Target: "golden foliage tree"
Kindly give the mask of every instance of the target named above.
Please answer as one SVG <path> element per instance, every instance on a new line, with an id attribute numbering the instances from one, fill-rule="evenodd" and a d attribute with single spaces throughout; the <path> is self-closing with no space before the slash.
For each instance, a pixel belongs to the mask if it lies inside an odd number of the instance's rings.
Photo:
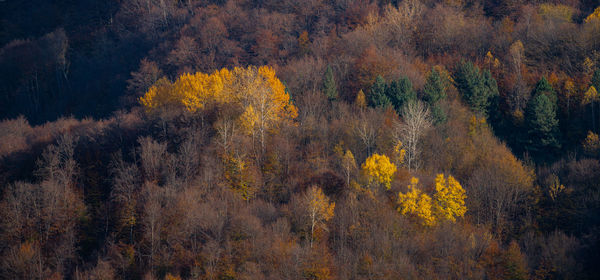
<path id="1" fill-rule="evenodd" d="M 399 166 L 403 164 L 405 159 L 406 151 L 407 150 L 403 149 L 403 144 L 399 139 L 393 149 L 393 157 L 396 165 Z"/>
<path id="2" fill-rule="evenodd" d="M 413 217 L 417 219 L 420 224 L 427 226 L 432 226 L 441 220 L 448 220 L 454 222 L 456 218 L 464 216 L 467 210 L 465 203 L 466 196 L 464 190 L 456 180 L 451 175 L 446 179 L 444 174 L 437 174 L 435 186 L 435 192 L 433 199 L 427 194 L 422 192 L 418 187 L 418 178 L 412 178 L 408 187 L 408 192 L 404 193 L 400 192 L 398 195 L 398 210 L 401 214 Z"/>
<path id="3" fill-rule="evenodd" d="M 314 235 L 315 229 L 319 228 L 323 229 L 327 229 L 326 222 L 328 221 L 334 216 L 335 202 L 330 202 L 329 198 L 323 193 L 322 189 L 316 186 L 311 186 L 307 191 L 304 196 L 303 201 L 306 208 L 307 213 L 309 221 L 310 231 L 310 246 L 312 246 L 314 239 Z"/>
<path id="4" fill-rule="evenodd" d="M 346 182 L 347 186 L 350 186 L 350 177 L 352 173 L 352 171 L 356 169 L 357 168 L 356 161 L 353 154 L 350 150 L 346 150 L 346 151 L 341 157 L 341 163 L 343 168 L 344 174 L 346 178 Z"/>
<path id="5" fill-rule="evenodd" d="M 259 138 L 263 153 L 265 148 L 265 138 L 268 131 L 278 126 L 281 122 L 291 120 L 297 117 L 297 108 L 293 105 L 284 85 L 277 77 L 274 69 L 267 66 L 256 67 L 251 66 L 246 68 L 235 67 L 232 71 L 224 68 L 211 74 L 199 73 L 191 74 L 187 73 L 180 76 L 173 84 L 166 78 L 161 79 L 151 87 L 145 95 L 140 98 L 140 102 L 147 110 L 151 111 L 160 108 L 175 106 L 183 107 L 188 111 L 193 113 L 210 105 L 232 104 L 242 112 L 237 122 L 243 128 L 246 133 Z"/>
<path id="6" fill-rule="evenodd" d="M 466 196 L 465 191 L 462 187 L 459 182 L 454 179 L 452 175 L 445 178 L 444 174 L 438 174 L 435 181 L 434 210 L 435 215 L 439 218 L 449 220 L 454 222 L 457 217 L 462 217 L 466 212 L 465 200 Z"/>
<path id="7" fill-rule="evenodd" d="M 432 211 L 432 200 L 430 196 L 422 192 L 418 187 L 418 178 L 413 177 L 410 182 L 408 186 L 409 191 L 405 194 L 401 192 L 398 195 L 398 205 L 399 203 L 398 211 L 402 214 L 411 216 L 416 218 L 421 224 L 426 226 L 430 226 L 434 225 L 436 221 Z"/>
<path id="8" fill-rule="evenodd" d="M 366 101 L 366 97 L 364 92 L 361 88 L 358 93 L 356 97 L 355 102 L 356 106 L 357 106 L 362 109 L 366 108 L 367 104 Z"/>
<path id="9" fill-rule="evenodd" d="M 586 153 L 593 156 L 596 156 L 600 150 L 600 139 L 598 135 L 598 134 L 591 132 L 593 131 L 588 131 L 588 134 L 583 142 L 583 148 Z"/>
<path id="10" fill-rule="evenodd" d="M 363 163 L 361 167 L 363 175 L 367 177 L 369 184 L 378 183 L 384 185 L 388 191 L 391 187 L 392 178 L 397 169 L 396 165 L 394 165 L 386 155 L 373 154 Z"/>
<path id="11" fill-rule="evenodd" d="M 593 103 L 593 102 L 597 101 L 599 97 L 596 89 L 594 86 L 590 86 L 590 87 L 584 94 L 582 103 L 585 104 Z"/>

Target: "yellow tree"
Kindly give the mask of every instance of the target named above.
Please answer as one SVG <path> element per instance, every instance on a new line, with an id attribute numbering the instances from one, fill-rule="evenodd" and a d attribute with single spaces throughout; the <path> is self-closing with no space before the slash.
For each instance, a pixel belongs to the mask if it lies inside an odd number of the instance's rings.
<path id="1" fill-rule="evenodd" d="M 202 109 L 209 103 L 219 103 L 228 100 L 225 90 L 230 89 L 231 77 L 231 72 L 225 68 L 212 74 L 198 73 L 192 74 L 186 73 L 180 76 L 176 81 L 172 83 L 166 78 L 162 78 L 153 85 L 144 96 L 140 97 L 140 103 L 149 110 L 167 106 L 179 105 L 185 107 L 188 111 L 193 112 Z"/>
<path id="2" fill-rule="evenodd" d="M 303 200 L 308 216 L 310 228 L 310 245 L 312 248 L 314 237 L 314 232 L 316 228 L 327 229 L 326 222 L 330 220 L 334 215 L 335 202 L 330 202 L 329 198 L 323 193 L 322 189 L 316 186 L 311 186 L 304 195 Z"/>
<path id="3" fill-rule="evenodd" d="M 354 156 L 350 150 L 346 150 L 341 159 L 342 166 L 344 170 L 344 175 L 346 176 L 346 180 L 347 186 L 350 186 L 350 177 L 352 173 L 352 171 L 356 169 L 357 167 L 356 162 Z"/>
<path id="4" fill-rule="evenodd" d="M 180 106 L 193 113 L 210 105 L 231 104 L 240 109 L 242 113 L 237 121 L 246 133 L 259 137 L 262 152 L 264 152 L 267 131 L 277 128 L 282 121 L 290 121 L 297 117 L 297 109 L 291 102 L 289 94 L 285 90 L 285 86 L 277 77 L 273 68 L 266 66 L 257 67 L 251 66 L 246 68 L 235 67 L 232 71 L 224 68 L 211 74 L 199 73 L 181 75 L 173 84 L 165 78 L 160 79 L 156 84 L 151 87 L 145 95 L 140 98 L 140 103 L 149 111 L 168 106 Z"/>
<path id="5" fill-rule="evenodd" d="M 246 124 L 247 132 L 253 134 L 258 134 L 261 145 L 261 149 L 264 153 L 265 147 L 265 137 L 268 130 L 276 128 L 279 123 L 286 120 L 291 120 L 297 117 L 297 110 L 295 106 L 291 104 L 289 94 L 286 93 L 284 84 L 276 77 L 274 69 L 266 66 L 261 67 L 235 68 L 233 71 L 234 82 L 232 88 L 237 97 L 241 102 L 244 109 L 243 117 Z M 252 126 L 247 124 L 252 122 Z"/>
<path id="6" fill-rule="evenodd" d="M 393 158 L 397 167 L 403 164 L 404 163 L 404 159 L 406 154 L 406 150 L 404 149 L 403 148 L 403 144 L 399 139 L 394 147 L 393 152 Z"/>
<path id="7" fill-rule="evenodd" d="M 451 175 L 446 179 L 443 174 L 438 174 L 435 181 L 434 210 L 435 215 L 440 219 L 444 219 L 452 221 L 456 221 L 456 217 L 463 217 L 467 210 L 465 203 L 466 196 L 465 191 L 459 183 Z"/>
<path id="8" fill-rule="evenodd" d="M 360 108 L 361 109 L 365 109 L 367 105 L 366 101 L 366 97 L 365 94 L 361 88 L 358 93 L 356 97 L 355 102 L 356 106 Z"/>
<path id="9" fill-rule="evenodd" d="M 430 196 L 422 192 L 418 187 L 418 178 L 413 177 L 408 186 L 408 192 L 406 193 L 399 192 L 398 197 L 398 210 L 402 215 L 406 215 L 414 217 L 423 225 L 428 226 L 434 225 L 436 221 L 432 211 L 432 200 Z"/>
<path id="10" fill-rule="evenodd" d="M 166 106 L 179 104 L 179 99 L 173 92 L 172 87 L 172 83 L 168 79 L 163 77 L 150 87 L 144 96 L 140 97 L 140 103 L 148 110 L 153 110 L 162 107 Z"/>
<path id="11" fill-rule="evenodd" d="M 600 140 L 598 134 L 591 132 L 593 131 L 588 131 L 588 135 L 587 136 L 583 142 L 583 148 L 585 152 L 589 155 L 593 156 L 597 156 L 599 151 L 600 151 Z"/>
<path id="12" fill-rule="evenodd" d="M 369 184 L 378 183 L 384 185 L 388 191 L 391 187 L 391 183 L 393 176 L 397 169 L 396 165 L 390 162 L 390 159 L 385 155 L 373 154 L 363 163 L 361 167 L 363 175 L 367 177 Z"/>

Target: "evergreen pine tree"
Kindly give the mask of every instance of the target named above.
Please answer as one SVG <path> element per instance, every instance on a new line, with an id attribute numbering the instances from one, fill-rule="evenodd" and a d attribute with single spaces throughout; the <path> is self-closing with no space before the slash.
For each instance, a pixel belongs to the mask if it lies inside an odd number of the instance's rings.
<path id="1" fill-rule="evenodd" d="M 529 103 L 526 112 L 526 124 L 528 131 L 526 144 L 526 149 L 535 154 L 540 155 L 555 151 L 557 149 L 561 147 L 558 139 L 559 135 L 559 123 L 557 118 L 556 105 L 552 103 L 549 97 L 545 94 L 537 94 Z"/>
<path id="2" fill-rule="evenodd" d="M 482 72 L 471 62 L 464 62 L 464 61 L 459 64 L 454 78 L 456 87 L 462 95 L 464 99 L 474 111 L 479 113 L 487 117 L 493 99 L 498 95 L 498 91 L 496 83 L 488 69 Z"/>
<path id="3" fill-rule="evenodd" d="M 446 98 L 446 82 L 441 75 L 437 70 L 433 68 L 430 73 L 427 79 L 426 83 L 424 87 L 424 94 L 425 92 L 424 100 L 431 105 L 436 103 L 440 100 Z"/>
<path id="4" fill-rule="evenodd" d="M 536 85 L 532 93 L 534 95 L 536 95 L 542 93 L 554 93 L 554 89 L 553 88 L 550 84 L 548 80 L 544 77 L 542 77 L 536 84 Z"/>
<path id="5" fill-rule="evenodd" d="M 386 83 L 384 78 L 380 76 L 377 76 L 375 81 L 370 90 L 369 95 L 369 105 L 373 107 L 386 107 L 391 105 L 391 101 L 386 94 Z"/>
<path id="6" fill-rule="evenodd" d="M 542 77 L 536 84 L 536 85 L 531 94 L 532 98 L 533 97 L 540 94 L 545 94 L 550 100 L 550 102 L 557 106 L 557 97 L 555 92 L 553 88 L 545 77 Z"/>
<path id="7" fill-rule="evenodd" d="M 416 93 L 413 88 L 411 81 L 406 77 L 402 77 L 396 81 L 392 81 L 386 89 L 386 95 L 390 100 L 396 111 L 399 112 L 403 105 L 412 100 L 416 100 Z"/>
<path id="8" fill-rule="evenodd" d="M 441 73 L 434 68 L 432 68 L 424 87 L 424 100 L 429 104 L 434 122 L 436 124 L 444 123 L 447 118 L 446 113 L 441 106 L 440 102 L 446 98 L 446 80 L 442 77 Z"/>
<path id="9" fill-rule="evenodd" d="M 328 66 L 324 75 L 323 82 L 323 92 L 330 101 L 336 100 L 338 96 L 338 93 L 336 84 L 332 68 Z"/>

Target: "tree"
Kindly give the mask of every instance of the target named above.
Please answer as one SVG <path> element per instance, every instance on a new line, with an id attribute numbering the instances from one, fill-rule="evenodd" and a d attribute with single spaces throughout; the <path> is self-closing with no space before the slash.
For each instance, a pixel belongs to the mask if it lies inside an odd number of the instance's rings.
<path id="1" fill-rule="evenodd" d="M 335 202 L 330 202 L 329 198 L 323 193 L 322 189 L 316 186 L 311 186 L 306 192 L 303 197 L 303 202 L 308 215 L 310 230 L 310 245 L 312 248 L 314 237 L 314 232 L 316 228 L 327 229 L 326 222 L 328 221 L 334 216 Z"/>
<path id="2" fill-rule="evenodd" d="M 591 79 L 591 84 L 597 89 L 599 89 L 600 87 L 600 68 L 599 68 L 595 70 Z M 600 7 L 596 10 L 599 11 L 600 11 Z"/>
<path id="3" fill-rule="evenodd" d="M 397 210 L 403 215 L 409 215 L 418 219 L 419 223 L 426 226 L 430 226 L 434 225 L 436 221 L 432 211 L 432 201 L 430 196 L 422 192 L 418 187 L 419 182 L 418 178 L 412 177 L 408 188 L 408 192 L 406 193 L 398 192 L 398 204 L 399 206 Z"/>
<path id="4" fill-rule="evenodd" d="M 390 98 L 386 94 L 386 84 L 385 79 L 381 76 L 377 76 L 375 81 L 371 87 L 369 94 L 369 105 L 373 107 L 386 107 L 392 104 Z"/>
<path id="5" fill-rule="evenodd" d="M 556 106 L 552 103 L 547 95 L 543 94 L 537 94 L 530 102 L 527 108 L 526 115 L 526 124 L 528 131 L 528 138 L 526 141 L 526 149 L 539 155 L 547 151 L 554 151 L 561 146 L 558 139 L 559 135 L 558 125 L 558 121 L 556 113 Z"/>
<path id="6" fill-rule="evenodd" d="M 584 94 L 582 102 L 585 106 L 585 104 L 590 104 L 592 117 L 591 115 L 592 123 L 592 130 L 596 131 L 595 126 L 595 122 L 596 120 L 594 107 L 595 109 L 595 102 L 597 102 L 600 96 L 599 95 L 595 87 L 593 85 L 589 87 L 589 88 Z"/>
<path id="7" fill-rule="evenodd" d="M 129 227 L 130 244 L 133 244 L 133 229 L 136 224 L 136 204 L 137 190 L 140 184 L 140 178 L 137 166 L 133 165 L 129 165 L 124 162 L 120 156 L 112 162 L 113 184 L 111 194 L 111 200 L 118 204 L 119 208 L 119 227 Z"/>
<path id="8" fill-rule="evenodd" d="M 508 60 L 510 65 L 509 74 L 512 85 L 509 90 L 506 101 L 510 107 L 512 112 L 519 112 L 520 115 L 526 106 L 527 97 L 527 87 L 526 82 L 523 76 L 523 70 L 525 67 L 523 63 L 525 55 L 525 49 L 523 44 L 519 39 L 509 47 Z"/>
<path id="9" fill-rule="evenodd" d="M 427 226 L 435 225 L 438 221 L 445 220 L 455 222 L 456 218 L 464 216 L 466 212 L 465 200 L 466 198 L 465 191 L 455 179 L 451 175 L 446 179 L 443 174 L 438 174 L 435 181 L 435 192 L 432 200 L 430 196 L 424 193 L 417 187 L 419 180 L 413 177 L 410 182 L 407 193 L 398 193 L 398 211 L 404 215 L 410 215 L 417 218 L 420 223 Z"/>
<path id="10" fill-rule="evenodd" d="M 532 92 L 532 96 L 534 96 L 540 94 L 544 94 L 548 95 L 551 99 L 551 101 L 556 101 L 555 91 L 549 82 L 546 78 L 547 77 L 542 77 L 536 84 Z"/>
<path id="11" fill-rule="evenodd" d="M 397 168 L 390 160 L 386 155 L 381 155 L 375 153 L 366 159 L 366 161 L 361 165 L 362 173 L 367 177 L 369 184 L 378 183 L 384 185 L 388 191 L 391 187 L 392 178 L 397 169 Z"/>
<path id="12" fill-rule="evenodd" d="M 290 95 L 286 92 L 284 84 L 276 77 L 275 69 L 267 66 L 255 67 L 251 66 L 246 68 L 235 67 L 232 71 L 225 68 L 209 74 L 199 72 L 194 74 L 183 74 L 173 83 L 165 79 L 160 80 L 140 99 L 140 103 L 149 111 L 174 106 L 182 107 L 193 113 L 212 105 L 230 104 L 244 112 L 240 115 L 239 121 L 247 134 L 258 137 L 261 148 L 261 154 L 265 154 L 266 134 L 283 122 L 292 120 L 297 117 L 297 110 L 290 100 Z"/>
<path id="13" fill-rule="evenodd" d="M 411 81 L 406 77 L 402 77 L 396 81 L 392 81 L 385 91 L 385 95 L 390 99 L 391 103 L 398 112 L 401 110 L 402 106 L 408 102 L 416 100 L 416 93 L 413 88 Z"/>
<path id="14" fill-rule="evenodd" d="M 332 68 L 329 66 L 327 66 L 326 71 L 324 75 L 323 82 L 323 92 L 327 98 L 331 101 L 336 100 L 338 96 L 338 93 L 336 84 Z"/>
<path id="15" fill-rule="evenodd" d="M 441 108 L 440 102 L 446 98 L 446 92 L 447 83 L 446 78 L 442 77 L 441 73 L 434 67 L 430 72 L 430 74 L 428 75 L 426 83 L 424 87 L 424 99 L 429 105 L 431 109 L 433 120 L 435 124 L 439 124 L 446 121 L 446 113 L 442 107 Z"/>
<path id="16" fill-rule="evenodd" d="M 350 177 L 352 173 L 352 171 L 356 169 L 357 168 L 356 163 L 354 156 L 350 150 L 346 150 L 341 159 L 341 161 L 345 177 L 346 177 L 346 186 L 350 186 Z"/>
<path id="17" fill-rule="evenodd" d="M 505 268 L 504 275 L 505 279 L 525 280 L 529 278 L 525 256 L 521 252 L 519 245 L 513 240 L 510 244 L 509 247 L 503 255 L 502 260 Z"/>
<path id="18" fill-rule="evenodd" d="M 466 196 L 465 191 L 459 183 L 452 176 L 448 176 L 447 181 L 443 174 L 438 174 L 435 180 L 435 184 L 434 207 L 434 212 L 438 219 L 445 219 L 453 222 L 457 219 L 455 218 L 464 216 L 467 210 L 465 203 Z"/>
<path id="19" fill-rule="evenodd" d="M 582 144 L 585 153 L 591 156 L 597 156 L 599 151 L 600 151 L 600 139 L 598 135 L 598 134 L 591 132 L 593 131 L 588 131 L 588 134 L 584 140 Z"/>
<path id="20" fill-rule="evenodd" d="M 431 120 L 429 110 L 421 101 L 415 101 L 404 105 L 401 111 L 403 122 L 395 124 L 395 138 L 401 141 L 406 147 L 405 161 L 409 171 L 418 168 L 419 164 L 418 162 L 419 158 L 419 145 L 421 137 L 424 135 L 431 126 Z"/>
<path id="21" fill-rule="evenodd" d="M 406 150 L 404 149 L 403 148 L 403 144 L 399 139 L 396 143 L 396 144 L 393 149 L 393 160 L 396 165 L 399 166 L 403 164 L 405 159 L 406 154 Z"/>
<path id="22" fill-rule="evenodd" d="M 431 106 L 438 103 L 438 102 L 446 97 L 446 92 L 447 82 L 445 78 L 441 76 L 440 72 L 436 69 L 432 68 L 427 78 L 426 82 L 424 86 L 424 100 Z"/>
<path id="23" fill-rule="evenodd" d="M 131 79 L 127 80 L 127 89 L 132 92 L 137 96 L 139 96 L 144 93 L 157 81 L 163 76 L 163 74 L 157 63 L 156 63 L 145 58 L 140 62 L 139 70 L 136 72 L 131 72 Z"/>
<path id="24" fill-rule="evenodd" d="M 464 99 L 470 106 L 473 110 L 487 117 L 494 98 L 499 95 L 496 81 L 491 77 L 491 73 L 487 69 L 480 73 L 480 69 L 471 62 L 466 62 L 462 61 L 458 66 L 454 78 L 456 87 L 462 95 Z"/>
<path id="25" fill-rule="evenodd" d="M 362 89 L 360 89 L 356 97 L 355 102 L 356 106 L 357 106 L 362 109 L 366 108 L 367 106 L 366 97 Z"/>
<path id="26" fill-rule="evenodd" d="M 298 52 L 300 56 L 302 56 L 308 54 L 310 51 L 310 45 L 311 43 L 307 31 L 303 31 L 299 36 L 297 40 L 298 44 Z"/>

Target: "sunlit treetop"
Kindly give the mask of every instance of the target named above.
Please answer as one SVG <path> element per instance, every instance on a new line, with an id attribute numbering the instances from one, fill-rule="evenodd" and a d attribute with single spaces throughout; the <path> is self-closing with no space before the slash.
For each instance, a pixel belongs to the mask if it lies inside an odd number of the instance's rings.
<path id="1" fill-rule="evenodd" d="M 393 176 L 397 169 L 396 165 L 394 165 L 386 155 L 374 154 L 367 158 L 366 161 L 361 166 L 363 174 L 368 178 L 369 183 L 378 183 L 384 186 L 389 190 L 391 187 L 391 183 Z"/>
<path id="2" fill-rule="evenodd" d="M 273 68 L 266 66 L 256 67 L 252 66 L 245 68 L 236 67 L 231 70 L 224 68 L 209 74 L 199 72 L 194 74 L 187 73 L 180 76 L 174 83 L 164 78 L 155 83 L 139 101 L 148 111 L 171 106 L 180 106 L 193 113 L 203 109 L 210 105 L 227 104 L 225 103 L 240 105 L 243 113 L 240 119 L 242 126 L 249 130 L 257 126 L 264 128 L 271 127 L 279 121 L 294 119 L 297 115 L 297 108 L 291 103 L 289 94 L 285 90 L 285 86 L 277 77 Z"/>

